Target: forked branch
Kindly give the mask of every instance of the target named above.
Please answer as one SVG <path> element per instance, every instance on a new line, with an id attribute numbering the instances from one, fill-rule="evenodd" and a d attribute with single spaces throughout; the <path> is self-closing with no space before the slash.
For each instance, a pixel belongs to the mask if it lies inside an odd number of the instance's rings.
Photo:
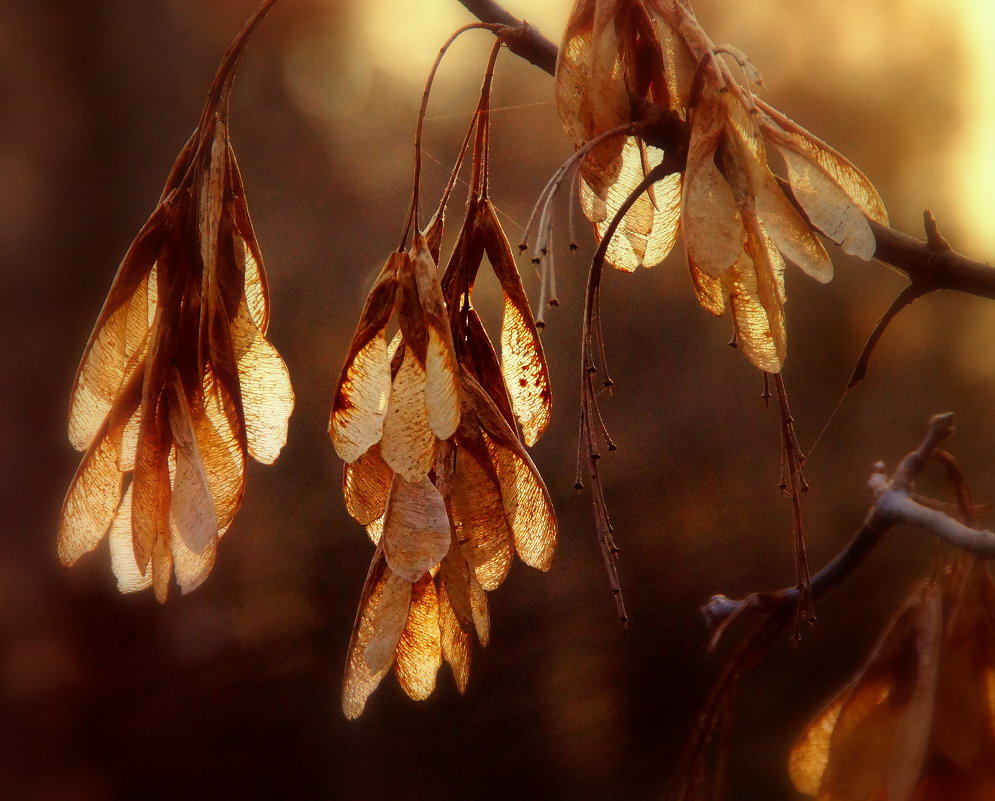
<path id="1" fill-rule="evenodd" d="M 836 587 L 866 559 L 884 535 L 895 526 L 903 524 L 930 534 L 959 549 L 985 559 L 995 559 L 995 532 L 971 528 L 937 508 L 920 503 L 912 497 L 914 479 L 928 461 L 935 458 L 945 464 L 949 456 L 938 449 L 938 445 L 954 432 L 953 413 L 946 413 L 932 417 L 925 437 L 918 448 L 906 455 L 890 478 L 886 475 L 882 461 L 875 464 L 867 483 L 874 496 L 874 502 L 860 527 L 845 548 L 811 579 L 811 591 L 817 599 Z M 701 609 L 713 636 L 713 646 L 732 622 L 745 615 L 761 612 L 772 613 L 798 603 L 799 591 L 797 587 L 789 587 L 775 592 L 755 593 L 737 601 L 722 595 L 715 595 Z"/>

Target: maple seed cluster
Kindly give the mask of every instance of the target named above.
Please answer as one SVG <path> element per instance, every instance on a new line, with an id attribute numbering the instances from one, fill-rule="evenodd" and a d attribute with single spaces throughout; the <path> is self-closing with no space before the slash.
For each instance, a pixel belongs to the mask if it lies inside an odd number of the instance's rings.
<path id="1" fill-rule="evenodd" d="M 472 187 L 466 217 L 442 279 L 436 268 L 442 238 L 444 206 L 464 156 L 461 152 L 439 210 L 424 233 L 415 233 L 410 250 L 390 254 L 368 297 L 333 399 L 329 430 L 336 451 L 345 462 L 343 487 L 348 512 L 366 528 L 376 547 L 362 594 L 348 653 L 343 690 L 343 709 L 347 717 L 356 718 L 391 666 L 403 690 L 413 699 L 424 699 L 433 691 L 442 661 L 449 663 L 460 693 L 468 686 L 472 634 L 486 646 L 490 629 L 486 593 L 503 583 L 516 552 L 525 563 L 545 571 L 550 566 L 556 541 L 556 522 L 549 494 L 524 445 L 533 445 L 548 425 L 550 404 L 548 372 L 533 316 L 506 236 L 486 195 L 489 90 L 495 49 L 466 142 L 474 138 Z M 486 253 L 505 294 L 500 360 L 470 300 L 474 279 Z M 388 328 L 396 323 L 397 331 L 388 345 Z"/>
<path id="2" fill-rule="evenodd" d="M 70 566 L 108 535 L 113 569 L 122 593 L 152 587 L 158 600 L 165 601 L 172 576 L 184 593 L 202 584 L 213 566 L 219 538 L 227 531 L 242 501 L 247 456 L 272 464 L 284 444 L 294 398 L 285 364 L 265 336 L 269 320 L 269 298 L 261 257 L 247 208 L 242 181 L 229 138 L 228 103 L 236 64 L 250 32 L 271 4 L 264 4 L 232 44 L 214 81 L 199 124 L 174 165 L 158 205 L 126 253 L 85 350 L 72 388 L 69 439 L 84 455 L 64 502 L 57 547 L 61 561 Z"/>
<path id="3" fill-rule="evenodd" d="M 576 0 L 567 25 L 556 69 L 556 99 L 563 126 L 577 147 L 590 147 L 579 168 L 580 205 L 601 239 L 627 200 L 631 202 L 606 248 L 605 261 L 626 272 L 661 262 L 671 250 L 681 229 L 694 288 L 701 305 L 716 316 L 731 308 L 738 344 L 758 369 L 778 373 L 786 356 L 784 258 L 823 283 L 832 277 L 832 264 L 815 231 L 838 243 L 845 252 L 870 260 L 876 246 L 867 218 L 886 223 L 885 205 L 868 179 L 839 153 L 763 101 L 751 88 L 761 80 L 747 58 L 729 47 L 717 48 L 697 21 L 686 0 Z M 793 201 L 789 199 L 767 164 L 767 146 L 772 146 L 783 156 Z M 647 140 L 662 129 L 681 144 L 669 154 Z M 639 189 L 642 182 L 653 173 L 649 188 Z"/>

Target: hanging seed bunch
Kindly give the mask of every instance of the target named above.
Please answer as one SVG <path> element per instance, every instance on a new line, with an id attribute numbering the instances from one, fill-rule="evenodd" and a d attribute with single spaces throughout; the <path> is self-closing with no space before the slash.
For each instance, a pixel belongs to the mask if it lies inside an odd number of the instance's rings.
<path id="1" fill-rule="evenodd" d="M 550 566 L 556 539 L 556 523 L 549 495 L 524 446 L 534 444 L 548 424 L 550 408 L 549 378 L 536 327 L 509 245 L 486 194 L 489 89 L 503 29 L 493 29 L 500 35 L 487 69 L 481 101 L 439 209 L 424 233 L 414 233 L 412 247 L 392 253 L 369 295 L 335 393 L 329 428 L 337 454 L 346 462 L 343 483 L 347 509 L 377 545 L 362 594 L 348 654 L 342 706 L 347 717 L 359 717 L 372 693 L 392 667 L 405 693 L 419 701 L 432 693 L 443 659 L 449 664 L 461 693 L 468 684 L 473 634 L 485 646 L 490 635 L 486 593 L 502 584 L 516 553 L 529 565 L 545 570 Z M 472 188 L 467 216 L 442 281 L 436 267 L 442 238 L 444 209 L 470 139 L 474 139 Z M 483 254 L 489 255 L 505 294 L 500 360 L 469 299 Z M 416 179 L 409 225 L 418 231 L 418 178 L 423 104 L 416 141 Z M 395 322 L 398 330 L 388 346 L 388 330 Z"/>
<path id="2" fill-rule="evenodd" d="M 995 586 L 984 562 L 962 555 L 935 581 L 929 581 L 917 588 L 887 629 L 864 668 L 809 725 L 790 755 L 790 775 L 798 791 L 821 800 L 887 798 L 891 801 L 995 798 L 995 631 L 991 611 L 995 606 Z"/>
<path id="3" fill-rule="evenodd" d="M 58 540 L 60 560 L 69 566 L 109 535 L 113 571 L 123 593 L 152 586 L 158 600 L 165 601 L 172 575 L 184 593 L 201 585 L 213 566 L 219 538 L 228 530 L 242 500 L 247 455 L 266 464 L 274 462 L 284 443 L 294 398 L 285 364 L 265 336 L 269 320 L 269 297 L 262 261 L 229 135 L 228 104 L 237 62 L 252 31 L 272 4 L 271 0 L 257 10 L 230 47 L 213 82 L 200 122 L 176 161 L 158 205 L 126 253 L 85 350 L 72 390 L 69 429 L 70 442 L 85 454 L 64 502 Z"/>
<path id="4" fill-rule="evenodd" d="M 628 199 L 630 203 L 604 253 L 607 263 L 628 271 L 660 262 L 670 252 L 681 229 L 697 299 L 712 314 L 732 313 L 738 343 L 757 368 L 778 373 L 786 356 L 784 259 L 823 283 L 832 277 L 832 264 L 816 233 L 822 233 L 846 252 L 870 260 L 876 246 L 867 218 L 886 223 L 886 208 L 869 180 L 839 153 L 755 95 L 760 76 L 746 57 L 729 47 L 717 48 L 697 21 L 686 0 L 577 0 L 567 26 L 557 65 L 556 99 L 563 126 L 583 155 L 577 177 L 581 206 L 600 241 Z M 778 150 L 786 168 L 790 199 L 768 165 L 768 148 Z M 670 153 L 660 149 L 662 140 L 669 142 Z"/>

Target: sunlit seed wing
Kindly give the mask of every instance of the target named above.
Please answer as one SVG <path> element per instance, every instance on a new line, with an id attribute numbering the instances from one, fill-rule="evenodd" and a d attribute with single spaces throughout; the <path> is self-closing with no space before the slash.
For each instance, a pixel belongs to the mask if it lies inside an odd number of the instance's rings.
<path id="1" fill-rule="evenodd" d="M 183 594 L 190 592 L 200 586 L 210 573 L 214 565 L 217 547 L 217 541 L 216 537 L 203 548 L 198 550 L 191 548 L 189 543 L 180 535 L 179 528 L 172 530 L 169 542 L 172 566 L 176 581 Z"/>
<path id="2" fill-rule="evenodd" d="M 384 524 L 383 543 L 385 558 L 392 571 L 411 582 L 416 582 L 428 571 L 439 564 L 448 551 L 450 543 L 450 525 L 443 498 L 431 481 L 424 477 L 416 483 L 409 483 L 397 475 L 393 481 L 387 501 Z"/>
<path id="3" fill-rule="evenodd" d="M 387 570 L 382 549 L 378 548 L 374 555 L 362 592 L 350 640 L 344 677 L 342 705 L 344 715 L 349 719 L 355 719 L 361 714 L 369 697 L 380 683 L 388 668 L 372 672 L 366 664 L 365 653 L 368 644 L 375 634 L 374 617 L 382 599 Z"/>
<path id="4" fill-rule="evenodd" d="M 397 645 L 407 621 L 412 594 L 412 583 L 394 574 L 388 567 L 385 573 L 385 578 L 380 598 L 371 618 L 372 633 L 365 647 L 363 656 L 366 666 L 373 675 L 387 670 L 393 662 Z"/>
<path id="5" fill-rule="evenodd" d="M 169 585 L 173 575 L 173 558 L 169 540 L 169 531 L 168 526 L 162 529 L 153 545 L 149 572 L 152 578 L 152 587 L 154 595 L 159 603 L 165 603 L 168 597 Z M 168 512 L 164 512 L 161 518 L 165 519 Z"/>
<path id="6" fill-rule="evenodd" d="M 672 28 L 670 24 L 660 18 L 659 23 L 659 34 L 664 55 L 665 75 L 670 101 L 671 110 L 685 109 L 690 105 L 692 88 L 697 70 L 697 62 L 682 36 Z"/>
<path id="7" fill-rule="evenodd" d="M 245 454 L 240 448 L 227 406 L 231 405 L 222 386 L 216 380 L 209 367 L 202 377 L 202 408 L 197 411 L 194 420 L 194 431 L 213 501 L 219 537 L 229 527 L 240 505 L 245 485 Z"/>
<path id="8" fill-rule="evenodd" d="M 203 565 L 193 566 L 194 557 L 213 547 L 217 539 L 218 527 L 209 479 L 196 438 L 192 414 L 179 375 L 174 375 L 168 413 L 175 454 L 175 471 L 172 477 L 170 516 L 173 528 L 172 537 L 174 559 L 177 563 L 176 576 L 180 578 L 180 561 L 194 572 L 202 569 Z M 183 574 L 188 581 L 180 581 L 181 587 L 193 580 L 192 574 Z"/>
<path id="9" fill-rule="evenodd" d="M 484 647 L 488 646 L 490 631 L 490 622 L 488 605 L 486 593 L 471 575 L 470 580 L 470 595 L 473 621 L 479 642 Z"/>
<path id="10" fill-rule="evenodd" d="M 442 662 L 442 650 L 439 617 L 439 606 L 435 583 L 427 574 L 413 587 L 410 608 L 407 623 L 397 645 L 394 669 L 403 690 L 412 700 L 425 700 L 435 688 L 437 674 Z"/>
<path id="11" fill-rule="evenodd" d="M 781 254 L 811 276 L 824 283 L 832 278 L 833 266 L 823 245 L 792 202 L 785 195 L 769 168 L 765 146 L 754 118 L 739 100 L 727 95 L 723 98 L 728 120 L 725 130 L 726 178 L 730 181 L 744 217 L 757 216 Z"/>
<path id="12" fill-rule="evenodd" d="M 383 458 L 392 469 L 409 482 L 418 483 L 429 471 L 433 462 L 436 437 L 429 425 L 425 396 L 426 375 L 424 370 L 410 350 L 406 348 L 399 368 L 392 382 L 388 412 L 384 421 L 381 451 Z"/>
<path id="13" fill-rule="evenodd" d="M 806 729 L 802 736 L 790 752 L 788 767 L 790 777 L 796 789 L 803 794 L 814 796 L 818 795 L 821 784 L 829 759 L 829 751 L 833 731 L 846 698 L 846 691 L 831 702 Z"/>
<path id="14" fill-rule="evenodd" d="M 466 314 L 466 344 L 472 360 L 472 372 L 476 379 L 501 412 L 510 427 L 515 427 L 515 421 L 507 384 L 495 349 L 475 310 L 471 307 Z"/>
<path id="15" fill-rule="evenodd" d="M 245 198 L 245 191 L 235 155 L 229 143 L 228 155 L 229 165 L 228 176 L 231 183 L 231 201 L 228 207 L 233 221 L 235 231 L 234 242 L 237 260 L 244 272 L 244 292 L 247 304 L 254 323 L 265 336 L 269 323 L 269 289 L 258 243 Z"/>
<path id="16" fill-rule="evenodd" d="M 112 570 L 117 580 L 119 592 L 126 593 L 141 591 L 153 585 L 151 571 L 141 572 L 136 564 L 131 529 L 131 489 L 130 484 L 123 496 L 120 506 L 113 520 L 108 535 L 109 547 L 111 558 Z"/>
<path id="17" fill-rule="evenodd" d="M 566 26 L 556 65 L 555 94 L 558 112 L 562 123 L 573 143 L 578 146 L 589 140 L 591 133 L 591 122 L 587 86 L 591 65 L 591 44 L 595 0 L 579 0 L 574 5 Z"/>
<path id="18" fill-rule="evenodd" d="M 467 377 L 466 385 L 469 397 L 482 428 L 490 456 L 501 486 L 504 510 L 512 530 L 516 550 L 525 563 L 541 570 L 547 570 L 551 563 L 556 544 L 557 530 L 555 515 L 547 489 L 523 445 L 501 416 L 499 411 L 471 377 Z"/>
<path id="19" fill-rule="evenodd" d="M 995 636 L 995 622 L 990 611 L 995 607 L 995 585 L 986 564 L 965 555 L 959 568 L 945 576 L 944 601 L 946 625 L 942 645 L 942 668 L 939 674 L 930 749 L 951 765 L 995 765 Z M 985 790 L 995 789 L 995 775 L 991 775 Z M 954 797 L 956 793 L 950 789 L 945 797 Z"/>
<path id="20" fill-rule="evenodd" d="M 450 500 L 453 522 L 463 543 L 462 548 L 478 582 L 486 590 L 496 589 L 504 581 L 513 559 L 513 534 L 502 499 L 501 484 L 492 466 L 489 474 L 466 449 L 461 447 L 457 452 L 456 465 Z M 490 462 L 489 452 L 482 456 Z"/>
<path id="21" fill-rule="evenodd" d="M 693 286 L 699 303 L 708 311 L 715 316 L 721 316 L 727 308 L 727 294 L 723 279 L 714 278 L 699 270 L 689 258 L 688 264 Z"/>
<path id="22" fill-rule="evenodd" d="M 124 424 L 122 415 L 130 415 L 130 410 L 122 408 L 119 415 L 110 415 L 98 431 L 82 459 L 65 498 L 60 521 L 58 540 L 58 554 L 63 565 L 72 565 L 85 553 L 94 549 L 107 532 L 121 503 L 122 489 L 122 475 L 118 467 L 118 444 Z M 132 404 L 137 403 L 138 388 L 133 386 L 130 395 Z M 140 385 L 140 375 L 130 383 Z"/>
<path id="23" fill-rule="evenodd" d="M 648 191 L 640 195 L 626 214 L 607 247 L 605 255 L 606 261 L 617 269 L 632 272 L 641 266 L 650 267 L 660 263 L 672 250 L 679 230 L 682 182 L 680 173 L 675 172 L 658 182 Z M 599 241 L 604 237 L 610 224 L 623 204 L 650 170 L 662 162 L 663 152 L 656 148 L 642 145 L 636 137 L 626 137 L 621 156 L 621 164 L 617 179 L 607 190 L 604 198 L 599 197 L 584 179 L 579 182 L 581 207 L 588 219 L 595 223 L 596 234 Z"/>
<path id="24" fill-rule="evenodd" d="M 887 215 L 880 197 L 868 179 L 841 155 L 764 103 L 765 114 L 760 123 L 763 136 L 778 148 L 784 158 L 792 191 L 813 225 L 848 253 L 866 259 L 872 258 L 877 245 L 866 217 L 887 223 Z"/>
<path id="25" fill-rule="evenodd" d="M 141 570 L 149 564 L 156 541 L 162 537 L 168 537 L 168 519 L 171 491 L 168 472 L 168 459 L 171 443 L 168 419 L 168 403 L 161 394 L 147 395 L 142 399 L 145 412 L 141 422 L 139 440 L 136 452 L 134 476 L 132 486 L 132 531 L 136 562 Z"/>
<path id="26" fill-rule="evenodd" d="M 530 446 L 535 444 L 548 425 L 551 411 L 551 394 L 549 374 L 544 352 L 521 278 L 516 266 L 510 244 L 489 201 L 485 201 L 481 211 L 480 228 L 486 252 L 504 293 L 504 308 L 501 333 L 501 368 L 514 414 L 521 426 L 525 443 Z"/>
<path id="27" fill-rule="evenodd" d="M 784 257 L 821 283 L 828 283 L 833 278 L 833 265 L 825 248 L 791 202 L 787 198 L 768 171 L 768 177 L 757 196 L 757 211 L 778 249 Z"/>
<path id="28" fill-rule="evenodd" d="M 70 400 L 69 439 L 76 450 L 86 450 L 110 409 L 116 395 L 141 360 L 147 347 L 146 335 L 155 315 L 156 302 L 155 261 L 162 238 L 162 228 L 165 212 L 159 207 L 137 236 L 123 259 L 106 300 L 89 339 L 76 374 Z"/>
<path id="29" fill-rule="evenodd" d="M 780 371 L 785 354 L 785 349 L 783 309 L 775 291 L 772 297 L 768 287 L 765 293 L 768 305 L 761 299 L 760 281 L 755 259 L 761 261 L 761 269 L 767 253 L 754 245 L 727 274 L 723 280 L 723 285 L 730 299 L 738 345 L 747 357 L 757 368 L 766 372 L 775 373 Z"/>
<path id="30" fill-rule="evenodd" d="M 404 254 L 394 253 L 388 260 L 370 294 L 343 368 L 333 401 L 329 430 L 336 452 L 346 462 L 352 462 L 381 438 L 390 394 L 390 364 L 388 359 L 384 329 L 393 311 L 397 286 L 395 273 Z"/>
<path id="31" fill-rule="evenodd" d="M 273 464 L 286 442 L 288 422 L 294 407 L 295 399 L 286 365 L 273 346 L 263 335 L 251 318 L 248 307 L 243 299 L 233 323 L 232 338 L 239 378 L 249 456 L 265 464 Z"/>
<path id="32" fill-rule="evenodd" d="M 436 580 L 442 595 L 447 596 L 447 601 L 461 625 L 468 629 L 472 624 L 472 610 L 470 600 L 470 568 L 454 531 L 450 547 L 446 556 L 441 563 L 439 572 Z"/>
<path id="33" fill-rule="evenodd" d="M 425 396 L 429 426 L 439 439 L 448 439 L 455 431 L 459 423 L 458 369 L 446 307 L 435 264 L 423 237 L 417 235 L 412 252 L 412 261 L 414 266 L 418 292 L 427 329 L 427 339 L 425 359 L 426 389 Z"/>
<path id="34" fill-rule="evenodd" d="M 419 292 L 417 266 L 410 252 L 402 255 L 397 271 L 397 282 L 398 286 L 396 308 L 399 327 L 406 349 L 415 356 L 420 366 L 424 369 L 428 344 L 428 334 L 426 317 Z"/>
<path id="35" fill-rule="evenodd" d="M 731 188 L 714 161 L 717 144 L 722 131 L 722 107 L 718 101 L 708 101 L 703 98 L 694 115 L 688 158 L 683 187 L 683 209 L 682 224 L 688 256 L 700 271 L 717 279 L 738 260 L 745 243 L 745 229 Z"/>
<path id="36" fill-rule="evenodd" d="M 761 118 L 761 129 L 764 135 L 780 147 L 787 147 L 817 165 L 826 176 L 839 186 L 859 209 L 870 218 L 882 224 L 888 224 L 888 215 L 883 201 L 873 184 L 863 173 L 840 153 L 780 112 L 758 98 L 758 104 L 766 116 Z M 784 137 L 778 134 L 786 134 L 791 140 L 790 144 L 784 142 Z"/>
<path id="37" fill-rule="evenodd" d="M 373 543 L 375 545 L 380 543 L 382 538 L 385 519 L 385 515 L 381 516 L 366 526 L 367 535 Z"/>
<path id="38" fill-rule="evenodd" d="M 461 694 L 465 693 L 469 678 L 471 655 L 470 635 L 460 623 L 448 596 L 448 588 L 444 589 L 440 587 L 438 591 L 440 640 L 443 659 L 449 664 L 458 690 Z"/>
<path id="39" fill-rule="evenodd" d="M 368 526 L 383 515 L 394 472 L 382 459 L 379 446 L 374 445 L 356 460 L 344 466 L 343 481 L 343 490 L 347 511 L 361 525 Z"/>

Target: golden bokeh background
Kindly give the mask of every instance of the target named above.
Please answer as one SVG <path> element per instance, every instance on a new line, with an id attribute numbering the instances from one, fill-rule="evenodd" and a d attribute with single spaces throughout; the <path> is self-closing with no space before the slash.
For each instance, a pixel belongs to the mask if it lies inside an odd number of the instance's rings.
<path id="1" fill-rule="evenodd" d="M 580 308 L 590 240 L 558 259 L 561 304 L 545 333 L 555 383 L 554 423 L 534 454 L 560 512 L 561 546 L 548 575 L 519 566 L 492 599 L 493 642 L 475 655 L 469 691 L 459 698 L 444 667 L 433 698 L 415 705 L 387 678 L 357 723 L 341 718 L 338 690 L 351 623 L 372 547 L 346 515 L 338 488 L 341 467 L 325 434 L 331 392 L 370 281 L 399 234 L 409 196 L 414 119 L 425 76 L 442 40 L 470 17 L 454 0 L 280 0 L 250 46 L 234 89 L 232 130 L 273 289 L 272 339 L 288 363 L 299 400 L 286 449 L 275 467 L 251 466 L 246 500 L 205 586 L 160 608 L 149 595 L 118 596 L 104 546 L 67 572 L 57 565 L 55 539 L 60 502 L 78 461 L 65 438 L 66 403 L 75 366 L 120 257 L 155 203 L 168 170 L 196 120 L 218 59 L 255 0 L 48 0 L 11 0 L 0 7 L 0 277 L 3 281 L 0 412 L 0 797 L 42 801 L 97 801 L 168 796 L 321 799 L 658 798 L 725 650 L 709 657 L 697 607 L 715 592 L 739 595 L 792 582 L 789 504 L 778 495 L 778 419 L 762 406 L 760 376 L 726 343 L 730 326 L 697 308 L 679 254 L 653 270 L 609 277 L 603 294 L 616 393 L 604 406 L 619 451 L 602 461 L 632 625 L 619 627 L 595 543 L 588 498 L 573 492 Z M 917 236 L 927 206 L 957 249 L 983 260 L 994 254 L 995 10 L 984 0 L 937 3 L 920 0 L 698 0 L 694 6 L 715 40 L 746 50 L 766 78 L 768 100 L 849 156 L 877 183 L 897 227 Z M 995 305 L 976 298 L 925 297 L 900 317 L 881 342 L 868 379 L 845 403 L 807 467 L 813 489 L 805 505 L 811 558 L 816 567 L 835 553 L 864 515 L 866 467 L 879 458 L 891 464 L 916 443 L 931 413 L 957 411 L 960 435 L 950 443 L 983 501 L 995 497 Z M 729 799 L 794 799 L 785 771 L 786 750 L 805 722 L 856 667 L 914 580 L 930 571 L 936 548 L 913 532 L 896 532 L 849 582 L 819 605 L 820 623 L 797 644 L 783 643 L 744 680 L 731 740 Z M 785 372 L 803 444 L 810 445 L 836 405 L 864 338 L 903 283 L 895 272 L 835 255 L 837 278 L 824 288 L 793 272 L 788 279 L 789 362 Z M 571 152 L 556 120 L 548 75 L 505 55 L 496 75 L 492 193 L 513 239 L 548 176 Z M 426 134 L 427 198 L 441 188 L 473 105 L 490 40 L 476 32 L 457 44 L 441 71 Z M 565 0 L 506 4 L 557 40 L 570 8 Z"/>

